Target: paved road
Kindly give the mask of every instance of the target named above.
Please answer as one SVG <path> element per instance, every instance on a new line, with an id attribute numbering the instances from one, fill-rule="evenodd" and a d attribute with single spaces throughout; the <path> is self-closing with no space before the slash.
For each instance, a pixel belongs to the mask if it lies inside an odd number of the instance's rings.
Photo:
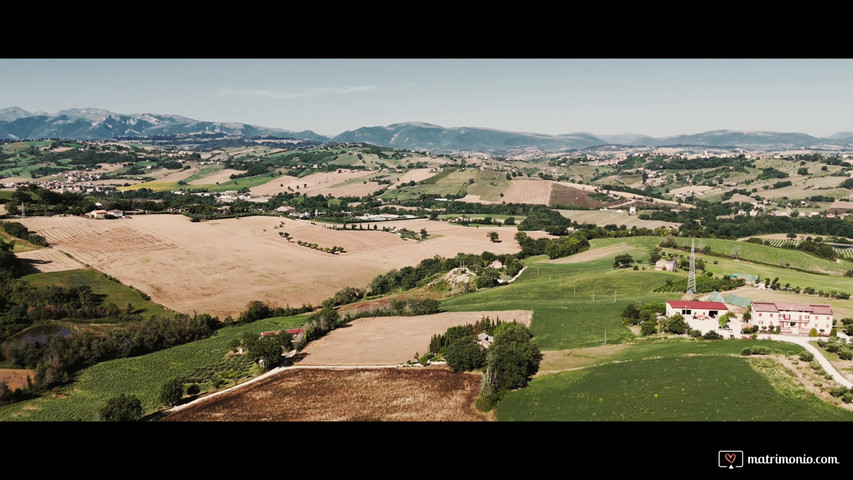
<path id="1" fill-rule="evenodd" d="M 836 381 L 848 388 L 853 388 L 853 383 L 836 370 L 834 366 L 827 360 L 819 348 L 811 344 L 816 338 L 800 335 L 794 335 L 776 334 L 772 335 L 764 334 L 759 334 L 757 338 L 779 341 L 783 341 L 802 345 L 807 351 L 811 352 L 827 373 L 831 374 Z M 713 330 L 727 337 L 735 332 L 740 332 L 743 324 L 739 321 L 734 320 L 730 322 L 732 331 L 720 330 L 716 319 L 708 320 L 693 320 L 687 321 L 691 328 L 705 332 Z M 850 339 L 844 333 L 838 333 L 839 338 L 846 338 L 849 343 Z M 735 334 L 735 338 L 740 338 L 741 334 Z"/>
<path id="2" fill-rule="evenodd" d="M 853 388 L 853 383 L 836 370 L 834 366 L 825 357 L 819 348 L 809 342 L 816 339 L 812 337 L 806 337 L 799 335 L 780 335 L 759 335 L 758 339 L 766 339 L 789 342 L 801 345 L 811 352 L 827 373 L 831 374 L 836 381 L 847 388 Z"/>

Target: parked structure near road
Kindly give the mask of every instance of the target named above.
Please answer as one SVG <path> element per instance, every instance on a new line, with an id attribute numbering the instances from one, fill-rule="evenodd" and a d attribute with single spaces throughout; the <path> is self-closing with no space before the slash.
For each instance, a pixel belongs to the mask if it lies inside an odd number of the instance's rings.
<path id="1" fill-rule="evenodd" d="M 784 302 L 753 302 L 751 308 L 751 322 L 760 327 L 780 327 L 780 332 L 784 334 L 808 334 L 813 327 L 820 335 L 829 335 L 831 329 L 834 324 L 834 314 L 831 307 L 825 304 L 804 304 Z"/>
<path id="2" fill-rule="evenodd" d="M 681 314 L 686 320 L 690 320 L 694 319 L 698 320 L 715 318 L 728 312 L 728 308 L 722 303 L 718 302 L 696 301 L 682 301 L 670 300 L 666 302 L 666 316 L 670 317 L 676 314 Z"/>

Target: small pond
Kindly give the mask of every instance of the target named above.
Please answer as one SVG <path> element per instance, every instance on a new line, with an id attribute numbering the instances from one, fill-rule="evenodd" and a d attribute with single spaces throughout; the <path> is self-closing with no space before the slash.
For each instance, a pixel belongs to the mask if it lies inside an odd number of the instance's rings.
<path id="1" fill-rule="evenodd" d="M 25 341 L 31 343 L 46 343 L 51 337 L 59 335 L 59 336 L 66 337 L 70 336 L 72 333 L 69 329 L 61 325 L 49 324 L 44 324 L 31 327 L 12 336 L 7 339 L 6 344 L 18 341 Z"/>

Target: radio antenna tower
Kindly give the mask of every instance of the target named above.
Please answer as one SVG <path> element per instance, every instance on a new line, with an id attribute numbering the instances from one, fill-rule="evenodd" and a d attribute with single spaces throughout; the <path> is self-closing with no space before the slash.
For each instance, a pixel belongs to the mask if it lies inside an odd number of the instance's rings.
<path id="1" fill-rule="evenodd" d="M 692 240 L 691 247 L 690 259 L 689 264 L 689 271 L 687 285 L 687 291 L 694 294 L 696 293 L 696 282 L 695 259 L 695 240 Z"/>

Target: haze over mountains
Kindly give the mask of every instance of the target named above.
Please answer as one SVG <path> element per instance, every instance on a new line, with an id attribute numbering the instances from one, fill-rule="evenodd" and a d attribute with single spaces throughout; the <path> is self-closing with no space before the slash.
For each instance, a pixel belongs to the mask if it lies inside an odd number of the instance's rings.
<path id="1" fill-rule="evenodd" d="M 160 114 L 122 114 L 94 108 L 67 109 L 55 113 L 29 112 L 19 107 L 0 108 L 0 139 L 19 140 L 45 138 L 67 138 L 85 140 L 99 140 L 124 137 L 205 133 L 218 133 L 250 137 L 269 136 L 310 140 L 324 142 L 360 142 L 403 149 L 441 151 L 479 151 L 499 154 L 521 149 L 537 149 L 545 151 L 573 150 L 607 145 L 648 146 L 688 145 L 714 147 L 739 147 L 751 149 L 801 148 L 823 146 L 853 146 L 853 132 L 843 132 L 824 138 L 793 132 L 779 132 L 719 130 L 660 138 L 654 138 L 640 134 L 598 135 L 587 133 L 570 133 L 558 135 L 512 132 L 476 127 L 456 127 L 450 128 L 419 122 L 398 123 L 386 126 L 364 127 L 329 137 L 317 134 L 310 130 L 296 131 L 230 122 L 212 122 L 195 120 L 178 115 Z"/>

